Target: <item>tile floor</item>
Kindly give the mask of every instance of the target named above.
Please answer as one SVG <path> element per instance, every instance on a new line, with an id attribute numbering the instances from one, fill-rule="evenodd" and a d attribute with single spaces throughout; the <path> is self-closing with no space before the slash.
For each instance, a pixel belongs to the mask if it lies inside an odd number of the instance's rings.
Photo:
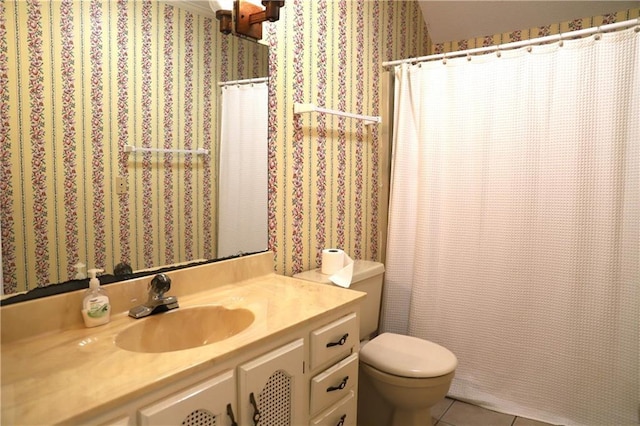
<path id="1" fill-rule="evenodd" d="M 434 426 L 550 426 L 549 424 L 525 418 L 502 413 L 483 408 L 468 403 L 448 398 L 445 399 L 431 409 Z"/>

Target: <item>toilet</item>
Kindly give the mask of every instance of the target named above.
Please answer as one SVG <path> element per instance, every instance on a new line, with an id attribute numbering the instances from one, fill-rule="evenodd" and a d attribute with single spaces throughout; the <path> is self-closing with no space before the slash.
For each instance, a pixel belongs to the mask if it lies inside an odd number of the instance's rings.
<path id="1" fill-rule="evenodd" d="M 383 283 L 384 267 L 382 263 L 356 259 L 350 288 L 368 293 L 361 305 L 360 328 L 360 366 L 358 423 L 368 425 L 419 426 L 432 425 L 430 408 L 446 396 L 452 381 L 457 365 L 457 358 L 453 353 L 438 344 L 415 337 L 391 333 L 384 333 L 377 335 Z M 332 285 L 328 277 L 316 269 L 294 275 L 295 278 Z M 386 412 L 380 412 L 384 407 L 388 407 Z"/>

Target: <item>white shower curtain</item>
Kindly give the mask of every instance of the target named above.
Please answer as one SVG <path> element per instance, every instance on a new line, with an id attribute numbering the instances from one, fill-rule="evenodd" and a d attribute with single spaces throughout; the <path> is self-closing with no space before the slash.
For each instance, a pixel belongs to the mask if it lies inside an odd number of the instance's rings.
<path id="1" fill-rule="evenodd" d="M 395 123 L 383 330 L 413 335 L 440 343 L 456 354 L 460 362 L 449 395 L 508 413 L 560 424 L 615 425 L 638 424 L 640 393 L 639 345 L 640 217 L 640 35 L 632 29 L 582 39 L 486 55 L 396 67 Z"/>
<path id="2" fill-rule="evenodd" d="M 267 83 L 253 83 L 249 84 L 224 86 L 222 90 L 221 103 L 221 134 L 219 168 L 218 258 L 239 254 L 266 250 L 268 233 L 267 216 L 267 185 L 268 90 Z"/>

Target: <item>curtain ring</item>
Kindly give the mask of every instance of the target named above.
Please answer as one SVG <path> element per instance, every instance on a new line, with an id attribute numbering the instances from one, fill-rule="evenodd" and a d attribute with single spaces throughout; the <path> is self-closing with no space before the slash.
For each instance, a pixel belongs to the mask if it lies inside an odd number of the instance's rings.
<path id="1" fill-rule="evenodd" d="M 599 25 L 597 28 L 596 34 L 594 35 L 594 39 L 596 40 L 600 40 L 601 38 L 601 29 Z"/>
<path id="2" fill-rule="evenodd" d="M 559 41 L 558 43 L 559 47 L 563 47 L 564 42 L 562 37 L 562 33 L 559 33 Z"/>
<path id="3" fill-rule="evenodd" d="M 443 58 L 442 62 L 444 66 L 445 65 L 447 64 L 447 60 L 446 53 L 443 54 Z"/>
<path id="4" fill-rule="evenodd" d="M 497 46 L 496 56 L 499 58 L 501 57 L 500 45 Z"/>
<path id="5" fill-rule="evenodd" d="M 471 55 L 468 53 L 467 53 L 466 57 L 467 61 L 471 61 L 472 59 Z"/>
<path id="6" fill-rule="evenodd" d="M 531 53 L 532 51 L 532 46 L 527 46 L 527 52 Z"/>

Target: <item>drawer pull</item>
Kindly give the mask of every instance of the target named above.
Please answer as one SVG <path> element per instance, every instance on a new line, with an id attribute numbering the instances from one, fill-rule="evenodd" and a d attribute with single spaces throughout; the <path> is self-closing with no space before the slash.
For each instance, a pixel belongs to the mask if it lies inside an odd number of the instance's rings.
<path id="1" fill-rule="evenodd" d="M 332 386 L 327 388 L 326 392 L 330 392 L 344 389 L 346 386 L 349 376 L 345 376 L 341 383 L 337 386 Z"/>
<path id="2" fill-rule="evenodd" d="M 229 416 L 231 424 L 231 426 L 238 426 L 238 424 L 235 420 L 234 414 L 233 411 L 231 404 L 227 404 L 227 415 Z"/>
<path id="3" fill-rule="evenodd" d="M 252 418 L 254 425 L 255 426 L 259 424 L 261 416 L 260 412 L 258 409 L 256 401 L 253 392 L 251 392 L 250 395 L 250 403 L 252 404 L 254 411 Z"/>
<path id="4" fill-rule="evenodd" d="M 342 415 L 339 421 L 336 425 L 337 426 L 343 426 L 346 418 L 346 414 Z"/>
<path id="5" fill-rule="evenodd" d="M 350 334 L 346 333 L 336 342 L 330 342 L 326 344 L 326 347 L 341 346 L 345 344 L 349 335 Z"/>

